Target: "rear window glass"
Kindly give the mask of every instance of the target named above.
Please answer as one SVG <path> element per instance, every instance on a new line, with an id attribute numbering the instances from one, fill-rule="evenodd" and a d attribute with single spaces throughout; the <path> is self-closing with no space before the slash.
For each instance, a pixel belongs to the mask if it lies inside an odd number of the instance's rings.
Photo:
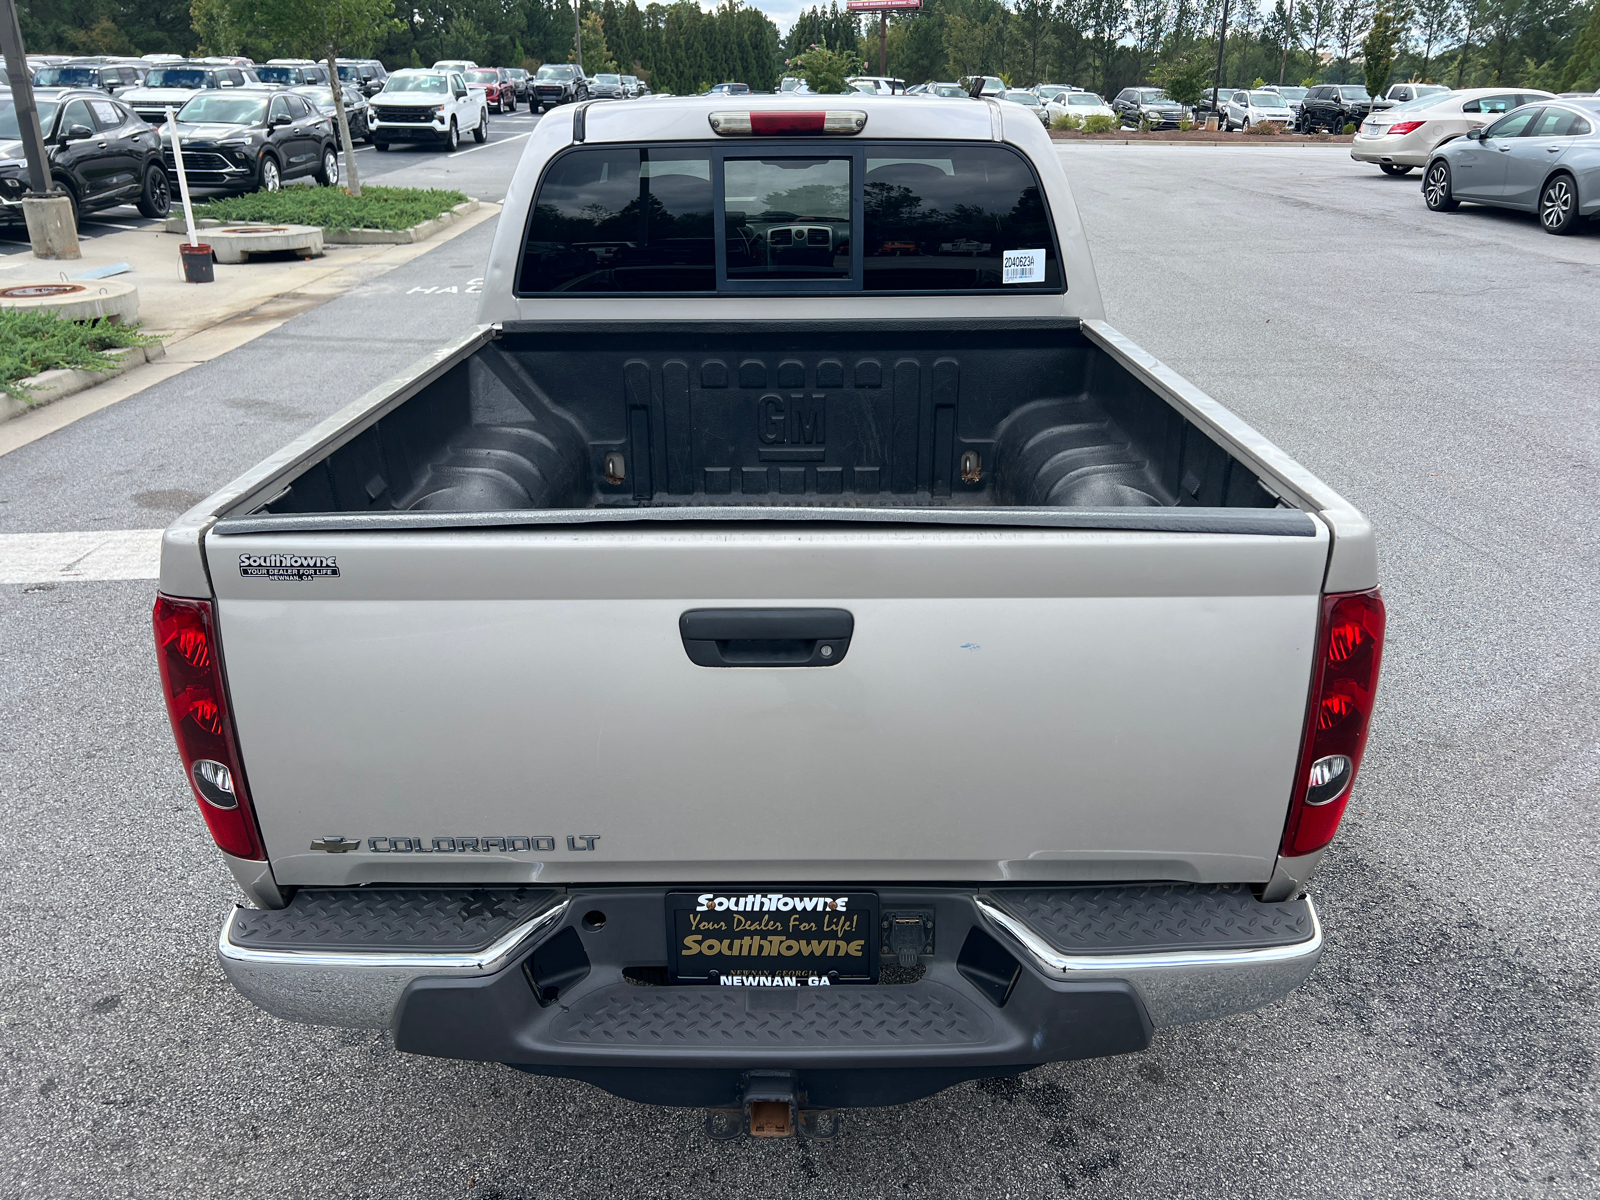
<path id="1" fill-rule="evenodd" d="M 1042 249 L 1046 256 L 1043 282 L 1004 285 L 1006 290 L 1060 290 L 1062 276 L 1039 183 L 1028 163 L 1017 154 L 995 145 L 952 150 L 948 155 L 877 157 L 868 152 L 864 194 L 865 290 L 983 290 L 1001 287 L 1004 251 Z"/>
<path id="2" fill-rule="evenodd" d="M 529 222 L 518 290 L 523 293 L 570 291 L 627 292 L 714 292 L 716 281 L 710 157 L 706 152 L 626 149 L 583 149 L 561 156 L 542 182 Z"/>
<path id="3" fill-rule="evenodd" d="M 1041 186 L 1029 161 L 1009 147 L 980 143 L 796 143 L 784 153 L 760 153 L 780 146 L 763 141 L 700 147 L 585 147 L 561 153 L 547 168 L 530 213 L 516 293 L 591 292 L 623 293 L 806 292 L 1062 291 L 1066 284 Z"/>

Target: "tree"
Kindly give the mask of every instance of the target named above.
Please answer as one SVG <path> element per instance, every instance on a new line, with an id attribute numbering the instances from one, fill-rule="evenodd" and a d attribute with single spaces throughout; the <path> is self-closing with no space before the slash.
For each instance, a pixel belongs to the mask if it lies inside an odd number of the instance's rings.
<path id="1" fill-rule="evenodd" d="M 1135 52 L 1134 74 L 1136 82 L 1144 82 L 1146 57 L 1154 55 L 1166 33 L 1169 12 L 1167 0 L 1128 0 L 1128 14 L 1129 30 L 1134 42 Z"/>
<path id="2" fill-rule="evenodd" d="M 823 94 L 845 94 L 851 90 L 845 82 L 846 75 L 856 75 L 860 60 L 854 55 L 832 50 L 822 46 L 811 46 L 800 54 L 788 60 L 787 65 L 790 71 L 804 80 L 811 91 Z"/>
<path id="3" fill-rule="evenodd" d="M 1559 87 L 1561 91 L 1578 90 L 1580 83 L 1585 91 L 1594 87 L 1596 74 L 1600 72 L 1600 37 L 1600 1 L 1592 6 L 1589 20 L 1576 40 L 1573 50 L 1563 71 Z"/>
<path id="4" fill-rule="evenodd" d="M 1352 48 L 1361 40 L 1367 27 L 1366 0 L 1345 0 L 1337 11 L 1333 32 L 1336 43 L 1340 46 L 1339 61 L 1343 64 L 1350 64 Z"/>
<path id="5" fill-rule="evenodd" d="M 1453 36 L 1459 27 L 1460 15 L 1460 0 L 1416 0 L 1415 19 L 1416 34 L 1421 43 L 1420 65 L 1416 73 L 1418 78 L 1426 81 L 1435 46 Z"/>
<path id="6" fill-rule="evenodd" d="M 589 12 L 581 18 L 581 57 L 585 74 L 591 76 L 601 73 L 611 73 L 617 71 L 608 49 L 602 19 L 598 12 Z"/>
<path id="7" fill-rule="evenodd" d="M 1379 5 L 1373 16 L 1372 23 L 1361 45 L 1365 83 L 1368 92 L 1375 97 L 1381 95 L 1387 84 L 1395 62 L 1400 36 L 1400 25 L 1386 0 L 1379 0 Z"/>
<path id="8" fill-rule="evenodd" d="M 1336 18 L 1338 0 L 1302 0 L 1300 7 L 1302 32 L 1309 32 L 1313 66 L 1319 65 L 1323 39 L 1331 34 Z"/>
<path id="9" fill-rule="evenodd" d="M 345 160 L 345 176 L 351 196 L 361 196 L 358 170 L 335 62 L 336 55 L 364 50 L 376 40 L 391 20 L 394 0 L 240 0 L 241 15 L 300 56 L 327 60 Z"/>

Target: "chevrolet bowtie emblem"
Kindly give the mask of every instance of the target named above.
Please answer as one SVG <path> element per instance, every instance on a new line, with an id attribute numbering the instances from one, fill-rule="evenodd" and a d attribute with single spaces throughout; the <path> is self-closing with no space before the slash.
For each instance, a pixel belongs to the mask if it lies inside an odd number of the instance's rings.
<path id="1" fill-rule="evenodd" d="M 325 851 L 331 853 L 344 853 L 359 847 L 359 841 L 347 839 L 340 835 L 334 835 L 320 838 L 310 843 L 310 849 Z"/>

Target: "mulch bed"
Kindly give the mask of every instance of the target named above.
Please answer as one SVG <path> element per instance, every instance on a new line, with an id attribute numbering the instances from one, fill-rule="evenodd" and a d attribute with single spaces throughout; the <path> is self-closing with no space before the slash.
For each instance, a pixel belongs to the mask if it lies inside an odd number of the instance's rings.
<path id="1" fill-rule="evenodd" d="M 1176 130 L 1155 131 L 1144 133 L 1132 130 L 1119 131 L 1101 134 L 1090 134 L 1079 131 L 1049 131 L 1052 140 L 1095 142 L 1168 142 L 1185 143 L 1258 145 L 1351 144 L 1354 135 L 1337 135 L 1323 134 L 1303 135 L 1288 133 L 1273 135 L 1248 134 L 1241 132 L 1208 131 L 1197 129 L 1188 131 Z"/>

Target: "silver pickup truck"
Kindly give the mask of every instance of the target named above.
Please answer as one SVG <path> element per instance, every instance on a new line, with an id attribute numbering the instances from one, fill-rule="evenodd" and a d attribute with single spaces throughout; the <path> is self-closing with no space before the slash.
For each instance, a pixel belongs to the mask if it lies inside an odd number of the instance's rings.
<path id="1" fill-rule="evenodd" d="M 1307 885 L 1344 812 L 1365 744 L 1385 628 L 1372 531 L 1359 512 L 1244 422 L 1108 326 L 1066 171 L 1031 112 L 996 101 L 782 95 L 575 105 L 540 122 L 515 173 L 486 273 L 479 328 L 341 411 L 186 514 L 166 533 L 154 622 L 168 710 L 200 810 L 248 901 L 223 920 L 220 964 L 241 993 L 290 1021 L 391 1030 L 397 1048 L 577 1079 L 640 1101 L 708 1108 L 713 1133 L 829 1136 L 841 1107 L 900 1103 L 971 1078 L 1013 1074 L 1050 1061 L 1141 1051 L 1158 1028 L 1246 1011 L 1284 996 L 1314 969 L 1323 940 Z"/>

